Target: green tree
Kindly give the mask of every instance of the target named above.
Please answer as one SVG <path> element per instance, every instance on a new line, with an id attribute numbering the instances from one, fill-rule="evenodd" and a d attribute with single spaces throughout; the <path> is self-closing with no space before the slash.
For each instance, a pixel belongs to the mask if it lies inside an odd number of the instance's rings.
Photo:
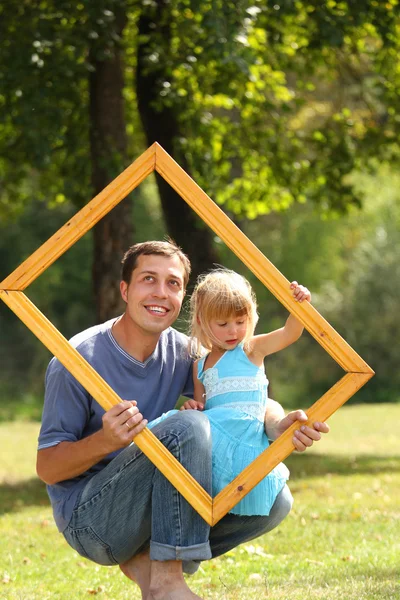
<path id="1" fill-rule="evenodd" d="M 160 132 L 164 144 L 195 178 L 236 219 L 252 218 L 311 200 L 323 214 L 343 213 L 352 205 L 360 206 L 362 195 L 345 177 L 356 168 L 369 165 L 372 156 L 398 161 L 398 43 L 399 10 L 396 0 L 380 3 L 373 0 L 309 2 L 286 0 L 279 3 L 263 1 L 175 0 L 146 3 L 124 0 L 109 0 L 73 2 L 52 0 L 18 3 L 13 0 L 1 6 L 1 37 L 4 50 L 0 58 L 0 103 L 6 118 L 0 128 L 0 173 L 3 183 L 0 199 L 3 218 L 20 209 L 34 195 L 46 201 L 62 202 L 67 197 L 79 206 L 124 167 L 128 157 L 136 154 Z M 109 292 L 115 285 L 119 251 L 132 241 L 131 208 L 125 202 L 94 230 L 94 277 L 99 319 L 116 311 L 117 297 Z M 209 233 L 159 179 L 158 183 L 167 228 L 194 257 L 203 253 L 196 270 L 216 260 Z M 145 135 L 139 128 L 140 115 Z"/>
<path id="2" fill-rule="evenodd" d="M 25 204 L 29 195 L 38 190 L 38 196 L 49 202 L 63 202 L 66 197 L 79 207 L 105 187 L 127 163 L 127 144 L 123 94 L 124 76 L 121 41 L 127 18 L 124 9 L 125 3 L 114 0 L 91 3 L 50 2 L 15 3 L 11 2 L 1 8 L 3 51 L 2 58 L 1 99 L 7 118 L 0 134 L 2 147 L 2 167 L 5 191 L 2 195 L 3 216 Z M 119 276 L 118 258 L 132 239 L 131 208 L 127 202 L 122 202 L 94 228 L 93 267 L 93 280 L 98 320 L 103 319 L 120 309 L 121 303 L 115 284 Z"/>
<path id="3" fill-rule="evenodd" d="M 361 205 L 361 196 L 344 176 L 376 156 L 397 160 L 398 118 L 398 38 L 399 10 L 397 2 L 284 2 L 225 3 L 204 2 L 198 12 L 186 10 L 184 33 L 175 38 L 176 67 L 165 84 L 164 96 L 170 104 L 179 106 L 180 120 L 186 124 L 187 136 L 180 139 L 196 177 L 227 210 L 252 218 L 276 210 L 286 209 L 294 203 L 312 200 L 324 213 L 343 212 L 352 204 Z M 214 10 L 238 18 L 234 23 L 228 18 L 216 18 Z M 176 17 L 177 22 L 183 18 L 180 12 Z"/>

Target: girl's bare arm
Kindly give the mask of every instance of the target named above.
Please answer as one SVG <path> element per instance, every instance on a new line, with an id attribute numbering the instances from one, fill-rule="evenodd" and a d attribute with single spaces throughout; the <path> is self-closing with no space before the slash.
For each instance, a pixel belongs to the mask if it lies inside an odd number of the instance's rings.
<path id="1" fill-rule="evenodd" d="M 251 343 L 251 353 L 256 358 L 263 358 L 268 355 L 272 354 L 281 350 L 298 340 L 302 333 L 304 328 L 302 324 L 291 314 L 290 314 L 284 327 L 269 333 L 258 335 L 253 337 Z M 311 295 L 308 289 L 294 281 L 289 285 L 293 291 L 294 301 L 302 302 L 305 301 L 311 302 Z"/>

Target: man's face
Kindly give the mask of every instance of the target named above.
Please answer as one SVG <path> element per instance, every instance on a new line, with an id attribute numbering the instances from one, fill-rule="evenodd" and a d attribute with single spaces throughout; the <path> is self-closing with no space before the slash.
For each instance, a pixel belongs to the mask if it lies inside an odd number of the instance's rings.
<path id="1" fill-rule="evenodd" d="M 131 324 L 143 333 L 150 334 L 159 334 L 173 324 L 179 314 L 185 293 L 184 286 L 184 268 L 178 256 L 167 257 L 156 255 L 142 255 L 137 259 L 137 267 L 133 270 L 130 283 L 121 282 L 121 294 L 127 305 L 126 312 Z"/>

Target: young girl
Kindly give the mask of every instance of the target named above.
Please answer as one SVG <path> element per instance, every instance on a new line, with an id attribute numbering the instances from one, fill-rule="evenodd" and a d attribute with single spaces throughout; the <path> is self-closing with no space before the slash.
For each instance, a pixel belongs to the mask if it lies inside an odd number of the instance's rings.
<path id="1" fill-rule="evenodd" d="M 255 296 L 248 281 L 237 273 L 224 269 L 218 269 L 200 277 L 191 299 L 191 327 L 192 355 L 199 357 L 205 348 L 209 352 L 194 363 L 194 399 L 184 403 L 182 409 L 203 409 L 211 424 L 213 465 L 213 497 L 217 494 L 249 465 L 269 444 L 264 427 L 264 417 L 268 400 L 268 384 L 263 365 L 264 358 L 290 345 L 300 337 L 304 327 L 294 316 L 289 316 L 284 327 L 267 334 L 253 335 L 258 318 Z M 275 500 L 289 477 L 289 471 L 282 462 L 275 468 L 229 512 L 241 515 L 268 515 Z M 311 301 L 311 296 L 307 289 L 293 281 L 290 285 L 296 301 Z"/>

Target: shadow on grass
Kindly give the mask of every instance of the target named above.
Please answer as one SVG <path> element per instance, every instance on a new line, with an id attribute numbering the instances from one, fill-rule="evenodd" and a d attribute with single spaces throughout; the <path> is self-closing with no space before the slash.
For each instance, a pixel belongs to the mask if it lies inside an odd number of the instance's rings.
<path id="1" fill-rule="evenodd" d="M 0 515 L 13 512 L 18 512 L 29 506 L 45 506 L 49 505 L 49 501 L 45 484 L 37 478 L 31 478 L 31 479 L 16 483 L 9 483 L 3 482 L 0 486 Z"/>
<path id="2" fill-rule="evenodd" d="M 308 477 L 309 478 L 318 477 L 329 474 L 351 476 L 357 474 L 377 474 L 400 472 L 400 456 L 390 456 L 378 457 L 371 455 L 348 456 L 313 454 L 291 454 L 285 461 L 291 472 L 291 479 Z M 48 506 L 49 502 L 45 484 L 36 477 L 17 483 L 1 483 L 0 488 L 0 515 L 12 512 L 18 512 L 29 506 Z"/>
<path id="3" fill-rule="evenodd" d="M 355 455 L 351 456 L 343 455 L 337 455 L 309 454 L 306 453 L 302 454 L 292 454 L 284 461 L 291 472 L 291 477 L 317 477 L 329 474 L 345 475 L 366 474 L 380 474 L 392 472 L 400 472 L 400 456 Z"/>

